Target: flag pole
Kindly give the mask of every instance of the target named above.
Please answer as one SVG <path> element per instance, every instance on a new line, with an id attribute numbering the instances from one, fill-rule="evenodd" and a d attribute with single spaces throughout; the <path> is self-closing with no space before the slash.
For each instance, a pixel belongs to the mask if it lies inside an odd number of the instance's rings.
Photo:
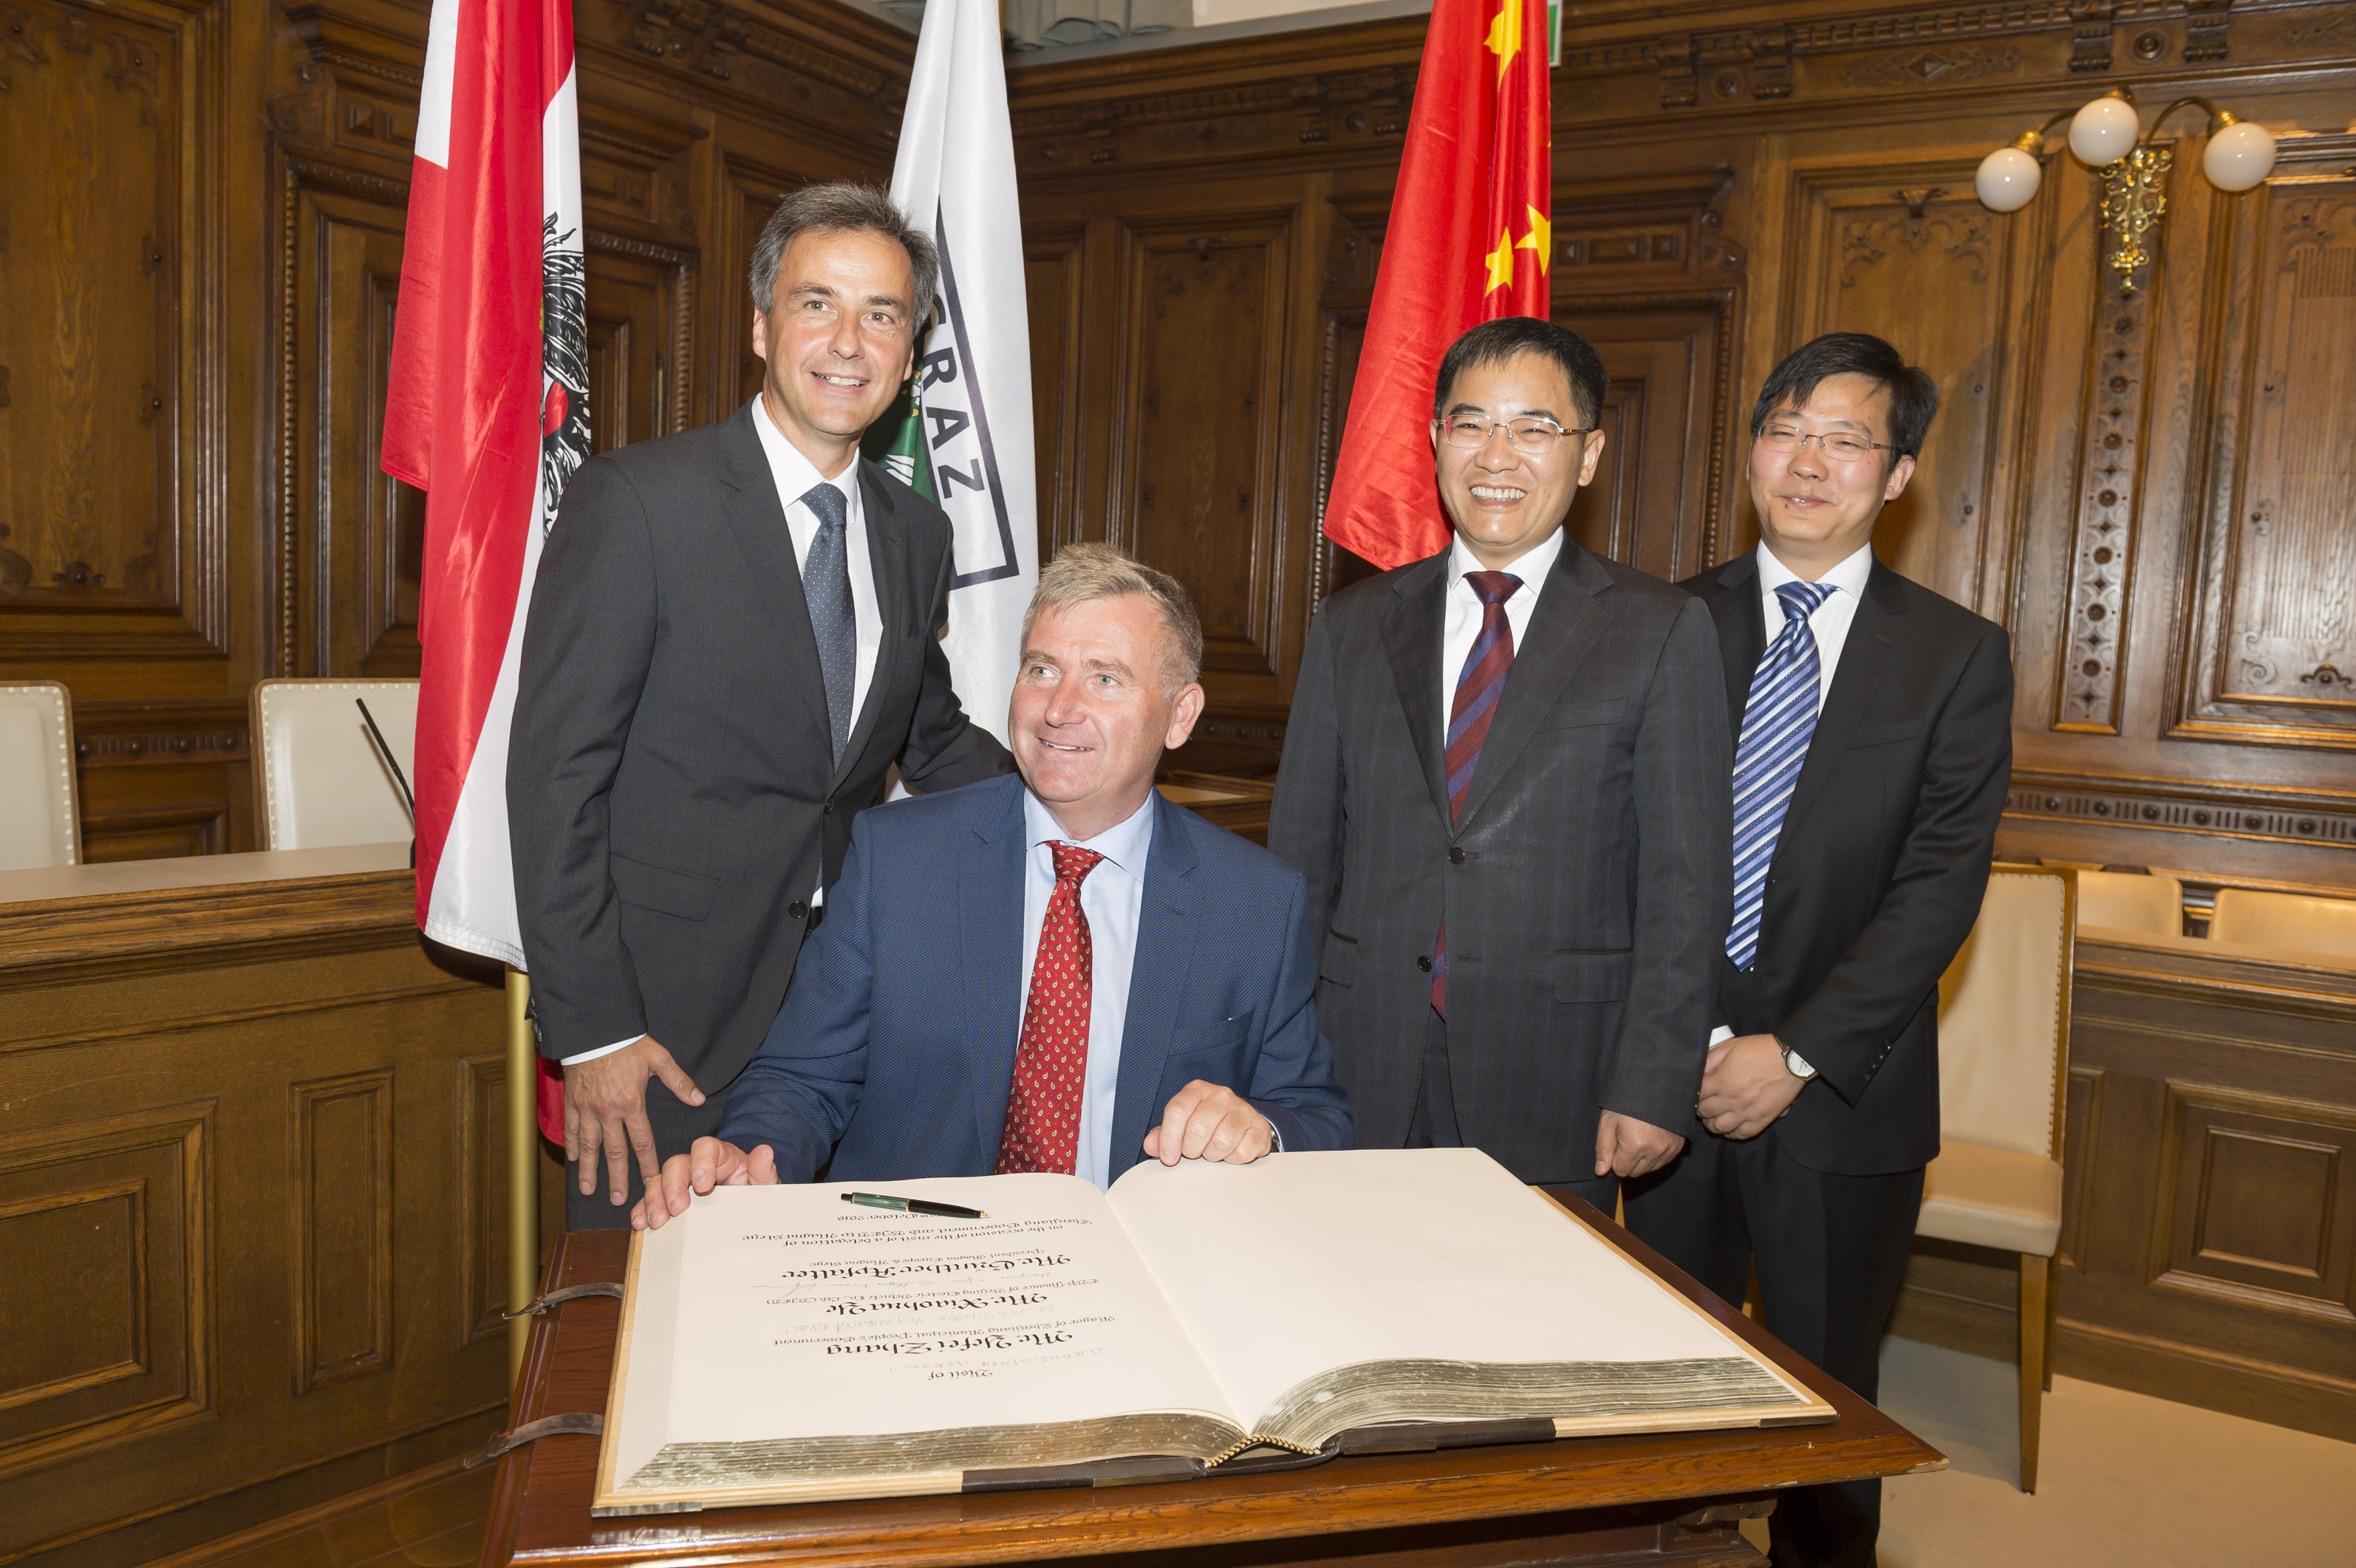
<path id="1" fill-rule="evenodd" d="M 509 1302 L 510 1311 L 519 1311 L 536 1299 L 539 1265 L 538 1226 L 538 1059 L 527 1009 L 530 995 L 529 976 L 510 966 L 506 969 L 509 1207 Z M 510 1318 L 509 1326 L 511 1383 L 521 1372 L 532 1319 L 520 1316 Z"/>

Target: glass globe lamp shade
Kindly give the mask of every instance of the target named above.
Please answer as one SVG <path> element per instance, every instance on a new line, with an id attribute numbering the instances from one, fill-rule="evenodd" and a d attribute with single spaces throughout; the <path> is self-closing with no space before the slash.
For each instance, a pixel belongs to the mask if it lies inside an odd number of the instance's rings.
<path id="1" fill-rule="evenodd" d="M 2041 167 L 2038 159 L 2018 146 L 2006 146 L 1992 152 L 1981 162 L 1975 177 L 1976 191 L 1982 203 L 1992 211 L 2008 213 L 2025 207 L 2036 197 L 2041 183 Z"/>
<path id="2" fill-rule="evenodd" d="M 2261 125 L 2238 120 L 2220 129 L 2211 138 L 2202 158 L 2202 170 L 2211 184 L 2221 190 L 2234 193 L 2250 189 L 2264 180 L 2273 168 L 2276 155 L 2276 139 Z"/>
<path id="3" fill-rule="evenodd" d="M 2073 155 L 2088 165 L 2101 168 L 2129 154 L 2136 141 L 2139 128 L 2136 112 L 2132 105 L 2120 98 L 2106 96 L 2091 101 L 2072 117 L 2067 137 Z"/>

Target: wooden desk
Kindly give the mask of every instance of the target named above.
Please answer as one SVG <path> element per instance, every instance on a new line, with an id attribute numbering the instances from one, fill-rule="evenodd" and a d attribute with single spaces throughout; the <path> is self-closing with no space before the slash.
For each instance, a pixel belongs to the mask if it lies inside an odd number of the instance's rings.
<path id="1" fill-rule="evenodd" d="M 419 1472 L 449 1469 L 497 1425 L 507 1393 L 504 1307 L 504 1001 L 496 975 L 420 942 L 407 843 L 0 872 L 0 1559 L 117 1565 L 215 1546 L 290 1515 L 341 1520 L 389 1487 L 412 1512 Z"/>
<path id="2" fill-rule="evenodd" d="M 811 1504 L 599 1520 L 589 1514 L 598 1439 L 578 1435 L 546 1437 L 502 1460 L 480 1563 L 484 1564 L 880 1564 L 908 1568 L 1074 1557 L 1138 1568 L 1183 1548 L 1188 1568 L 1346 1561 L 1362 1568 L 1481 1568 L 1492 1564 L 1644 1563 L 1730 1566 L 1762 1562 L 1739 1535 L 1738 1520 L 1767 1513 L 1774 1488 L 1942 1468 L 1941 1455 L 1772 1339 L 1590 1208 L 1584 1215 L 1837 1407 L 1833 1426 L 1580 1440 L 1444 1453 L 1341 1458 L 1310 1469 L 1159 1485 Z M 512 1421 L 605 1408 L 619 1304 L 604 1298 L 564 1303 L 536 1327 Z M 627 1237 L 618 1232 L 572 1232 L 551 1255 L 547 1286 L 623 1278 Z"/>

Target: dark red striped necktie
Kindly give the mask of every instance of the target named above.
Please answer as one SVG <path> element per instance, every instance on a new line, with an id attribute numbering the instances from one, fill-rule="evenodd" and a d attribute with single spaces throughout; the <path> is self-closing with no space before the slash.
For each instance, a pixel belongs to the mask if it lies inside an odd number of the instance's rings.
<path id="1" fill-rule="evenodd" d="M 1460 820 L 1483 744 L 1515 656 L 1514 636 L 1505 605 L 1522 584 L 1518 577 L 1501 571 L 1468 572 L 1463 580 L 1483 603 L 1483 622 L 1460 674 L 1451 706 L 1446 738 L 1445 764 L 1451 823 Z M 1435 942 L 1431 1000 L 1434 1009 L 1446 1017 L 1446 954 L 1444 922 Z"/>

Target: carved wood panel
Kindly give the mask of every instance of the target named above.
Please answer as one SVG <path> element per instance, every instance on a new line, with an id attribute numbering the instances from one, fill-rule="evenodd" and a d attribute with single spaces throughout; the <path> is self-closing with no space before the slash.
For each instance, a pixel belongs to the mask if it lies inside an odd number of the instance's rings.
<path id="1" fill-rule="evenodd" d="M 294 1335 L 296 1388 L 308 1390 L 384 1371 L 392 1354 L 392 1072 L 387 1068 L 297 1083 L 290 1086 L 291 1210 L 294 1222 L 295 1293 L 291 1316 Z"/>
<path id="2" fill-rule="evenodd" d="M 1205 626 L 1206 683 L 1215 699 L 1267 699 L 1279 694 L 1285 560 L 1280 502 L 1283 389 L 1289 357 L 1291 214 L 1195 212 L 1180 220 L 1125 226 L 1122 240 L 1123 368 L 1117 373 L 1116 506 L 1107 523 L 1108 538 L 1188 585 Z"/>
<path id="3" fill-rule="evenodd" d="M 2167 1157 L 2163 1168 L 2169 1180 L 2158 1284 L 2175 1289 L 2225 1296 L 2252 1306 L 2356 1326 L 2356 1114 L 2201 1084 L 2169 1084 Z"/>
<path id="4" fill-rule="evenodd" d="M 2322 174 L 2294 160 L 2237 214 L 2244 254 L 2228 276 L 2242 307 L 2244 341 L 2231 347 L 2237 378 L 2220 430 L 2220 496 L 2204 523 L 2199 592 L 2189 629 L 2197 673 L 2181 700 L 2175 733 L 2189 737 L 2356 750 L 2356 447 L 2348 434 L 2356 422 L 2356 171 Z"/>
<path id="5" fill-rule="evenodd" d="M 1026 232 L 1024 249 L 1026 304 L 1031 347 L 1040 561 L 1050 560 L 1059 545 L 1080 538 L 1078 488 L 1086 473 L 1079 417 L 1081 398 L 1084 229 L 1074 223 L 1038 226 Z"/>
<path id="6" fill-rule="evenodd" d="M 1891 161 L 1886 164 L 1795 168 L 1780 353 L 1828 331 L 1858 331 L 1881 336 L 1934 376 L 1943 403 L 1907 493 L 1884 508 L 1875 532 L 1876 554 L 1900 572 L 1965 604 L 2002 616 L 2007 535 L 2003 523 L 2024 411 L 2021 377 L 2038 332 L 2036 207 L 2010 217 L 1988 212 L 1973 196 L 1971 165 Z"/>

